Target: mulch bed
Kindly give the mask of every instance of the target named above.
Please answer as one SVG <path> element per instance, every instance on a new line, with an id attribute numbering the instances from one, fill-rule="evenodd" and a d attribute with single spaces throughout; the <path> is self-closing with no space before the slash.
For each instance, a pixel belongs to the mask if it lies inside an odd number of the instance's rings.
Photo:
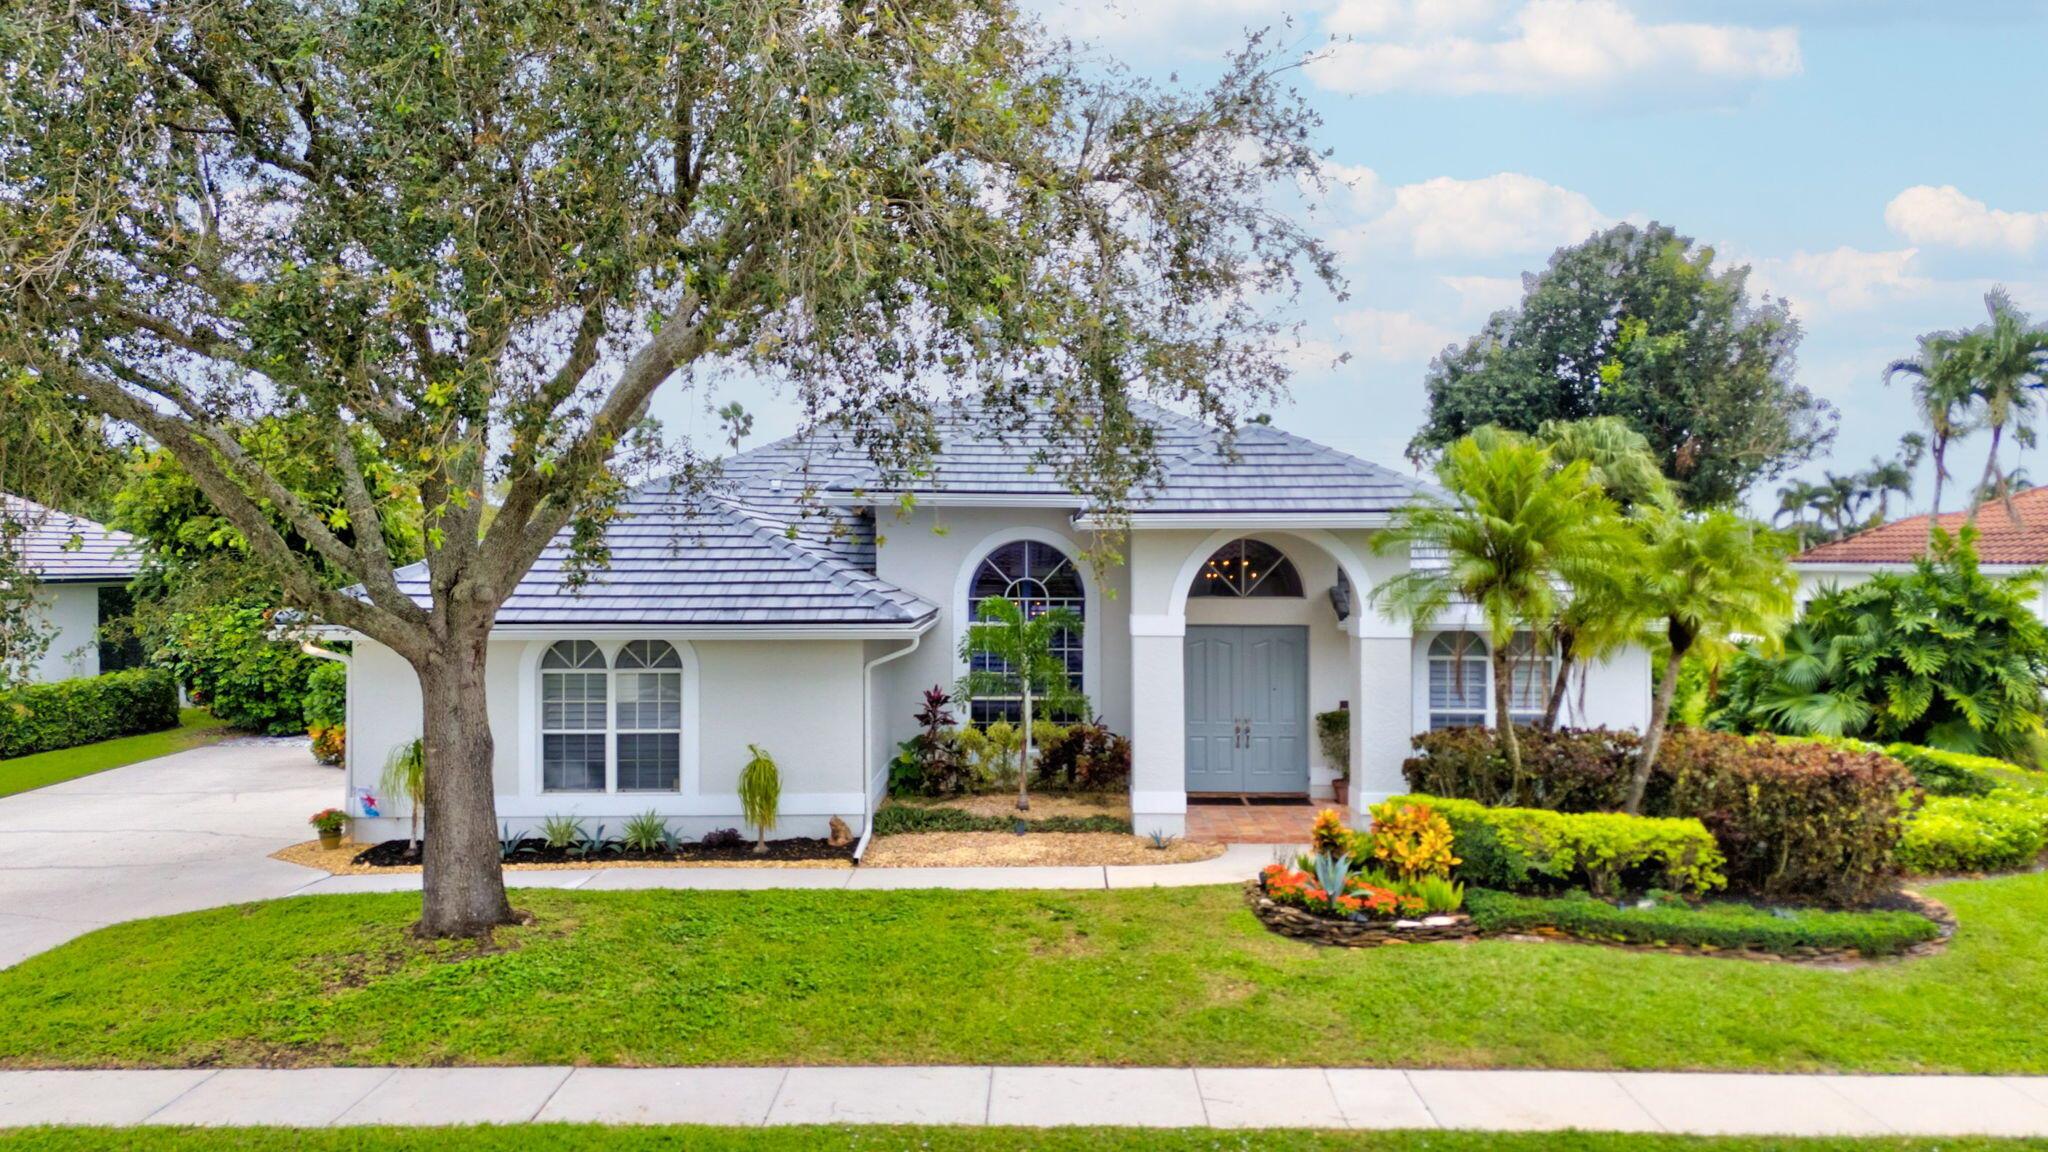
<path id="1" fill-rule="evenodd" d="M 751 839 L 730 845 L 685 844 L 674 851 L 645 852 L 624 849 L 597 852 L 587 857 L 575 855 L 566 848 L 550 848 L 540 839 L 527 839 L 505 863 L 583 866 L 614 862 L 677 863 L 730 863 L 830 861 L 852 863 L 853 845 L 835 847 L 823 838 L 790 838 L 768 841 L 765 853 L 756 853 Z M 373 845 L 354 856 L 351 863 L 373 867 L 408 867 L 422 864 L 418 851 L 409 851 L 407 839 L 392 839 Z"/>

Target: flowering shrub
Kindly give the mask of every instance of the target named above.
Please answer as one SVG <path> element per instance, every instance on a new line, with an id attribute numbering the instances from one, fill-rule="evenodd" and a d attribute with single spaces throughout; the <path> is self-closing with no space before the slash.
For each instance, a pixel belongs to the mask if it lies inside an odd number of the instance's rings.
<path id="1" fill-rule="evenodd" d="M 1371 856 L 1393 867 L 1395 878 L 1406 883 L 1425 877 L 1448 877 L 1451 869 L 1462 862 L 1453 852 L 1453 831 L 1449 823 L 1425 804 L 1401 804 L 1390 801 L 1372 808 Z"/>
<path id="2" fill-rule="evenodd" d="M 1322 915 L 1353 916 L 1381 919 L 1418 916 L 1424 912 L 1424 902 L 1419 897 L 1403 895 L 1371 883 L 1362 876 L 1354 874 L 1347 879 L 1343 892 L 1334 898 L 1309 873 L 1275 863 L 1261 871 L 1261 885 L 1267 896 L 1277 903 Z"/>

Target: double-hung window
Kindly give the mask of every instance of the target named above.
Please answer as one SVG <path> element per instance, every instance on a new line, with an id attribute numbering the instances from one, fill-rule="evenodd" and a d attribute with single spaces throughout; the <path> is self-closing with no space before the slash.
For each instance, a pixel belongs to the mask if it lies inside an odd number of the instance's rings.
<path id="1" fill-rule="evenodd" d="M 625 644 L 610 661 L 598 645 L 585 639 L 556 642 L 544 653 L 540 666 L 542 788 L 547 792 L 677 791 L 681 786 L 683 663 L 675 647 L 666 641 L 638 640 Z"/>

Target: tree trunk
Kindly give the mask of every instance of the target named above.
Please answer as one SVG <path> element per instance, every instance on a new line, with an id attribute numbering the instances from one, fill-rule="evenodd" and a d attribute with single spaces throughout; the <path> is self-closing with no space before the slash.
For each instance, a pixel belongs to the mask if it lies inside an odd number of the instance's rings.
<path id="1" fill-rule="evenodd" d="M 1575 661 L 1560 648 L 1557 668 L 1545 705 L 1545 713 L 1541 722 L 1541 729 L 1546 732 L 1555 732 L 1569 684 L 1569 678 Z"/>
<path id="2" fill-rule="evenodd" d="M 1522 803 L 1526 798 L 1523 770 L 1518 740 L 1511 717 L 1511 662 L 1504 644 L 1492 644 L 1491 651 L 1497 732 L 1503 752 L 1509 764 L 1516 803 Z"/>
<path id="3" fill-rule="evenodd" d="M 1670 653 L 1654 694 L 1652 713 L 1632 775 L 1624 812 L 1639 816 L 1651 773 L 1660 750 L 1683 661 L 1691 639 L 1674 634 Z"/>
<path id="4" fill-rule="evenodd" d="M 1033 701 L 1030 683 L 1027 678 L 1022 684 L 1022 708 L 1023 730 L 1020 748 L 1019 777 L 1017 807 L 1019 811 L 1029 811 L 1028 786 L 1028 775 L 1031 764 Z"/>
<path id="5" fill-rule="evenodd" d="M 433 815 L 431 838 L 424 841 L 422 918 L 414 930 L 420 936 L 434 938 L 484 936 L 497 926 L 519 921 L 508 902 L 500 866 L 493 781 L 494 747 L 486 705 L 485 662 L 488 625 L 459 627 L 450 620 L 450 631 L 416 670 L 423 691 L 426 807 Z"/>
<path id="6" fill-rule="evenodd" d="M 2003 429 L 2001 425 L 1993 425 L 1985 470 L 1980 481 L 1979 490 L 1973 499 L 1965 521 L 1966 526 L 1975 524 L 1979 508 L 1997 494 L 1994 485 L 1998 479 L 1997 461 Z"/>
<path id="7" fill-rule="evenodd" d="M 1932 451 L 1935 472 L 1929 523 L 1929 537 L 1931 542 L 1938 525 L 1944 480 L 1946 476 L 1945 457 L 1947 443 L 1946 437 L 1937 436 Z"/>

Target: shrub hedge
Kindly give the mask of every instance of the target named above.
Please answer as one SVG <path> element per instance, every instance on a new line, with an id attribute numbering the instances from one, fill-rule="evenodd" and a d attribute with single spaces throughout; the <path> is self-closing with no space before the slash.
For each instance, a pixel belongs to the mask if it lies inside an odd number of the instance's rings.
<path id="1" fill-rule="evenodd" d="M 1036 776 L 1042 784 L 1084 791 L 1107 791 L 1128 788 L 1131 769 L 1132 749 L 1128 739 L 1112 731 L 1098 719 L 1063 727 L 1053 726 L 1057 733 L 1037 750 Z"/>
<path id="2" fill-rule="evenodd" d="M 2030 866 L 2048 846 L 2048 795 L 2009 787 L 2000 788 L 1982 796 L 1935 796 L 1908 819 L 1897 851 L 1899 862 L 1906 871 L 1916 874 L 2012 871 Z"/>
<path id="3" fill-rule="evenodd" d="M 1907 766 L 1920 786 L 1930 794 L 1940 796 L 1985 796 L 2002 787 L 2017 782 L 2048 788 L 2048 777 L 2005 760 L 1903 743 L 1885 746 L 1884 751 Z"/>
<path id="4" fill-rule="evenodd" d="M 873 834 L 879 836 L 936 832 L 1013 832 L 1017 819 L 1009 816 L 982 816 L 953 807 L 891 804 L 879 809 L 874 815 Z M 1094 815 L 1083 817 L 1055 816 L 1036 819 L 1025 818 L 1028 832 L 1073 833 L 1100 832 L 1130 834 L 1133 828 L 1128 820 L 1108 815 Z"/>
<path id="5" fill-rule="evenodd" d="M 114 672 L 95 677 L 28 685 L 0 694 L 0 760 L 176 727 L 180 721 L 176 683 L 166 670 L 147 668 Z"/>
<path id="6" fill-rule="evenodd" d="M 1893 860 L 1914 778 L 1904 765 L 1873 748 L 1683 729 L 1668 735 L 1643 807 L 1648 815 L 1699 819 L 1715 836 L 1726 859 L 1730 888 L 1771 898 L 1800 897 L 1842 902 L 1859 901 L 1885 886 L 1897 870 Z M 1521 733 L 1530 791 L 1522 804 L 1570 813 L 1620 808 L 1638 745 L 1632 734 L 1593 729 Z M 1513 794 L 1512 780 L 1489 731 L 1462 730 L 1425 733 L 1414 738 L 1419 754 L 1403 766 L 1411 788 L 1496 803 Z"/>
<path id="7" fill-rule="evenodd" d="M 1454 838 L 1452 852 L 1460 859 L 1454 874 L 1470 885 L 1511 890 L 1552 890 L 1580 883 L 1601 896 L 1654 888 L 1700 893 L 1723 886 L 1722 853 L 1705 827 L 1697 820 L 1629 816 L 1615 813 L 1560 813 L 1542 809 L 1489 807 L 1474 801 L 1412 795 L 1392 798 L 1389 806 L 1418 805 L 1427 807 L 1450 823 Z"/>
<path id="8" fill-rule="evenodd" d="M 1887 886 L 1898 871 L 1895 855 L 1914 783 L 1905 765 L 1880 753 L 1814 743 L 1691 730 L 1675 734 L 1665 745 L 1656 769 L 1654 812 L 1695 816 L 1713 832 L 1727 860 L 1730 888 L 1771 898 L 1800 897 L 1847 903 L 1866 899 Z"/>
<path id="9" fill-rule="evenodd" d="M 1517 796 L 1514 781 L 1491 728 L 1452 728 L 1418 734 L 1412 743 L 1421 754 L 1404 761 L 1403 773 L 1411 790 L 1438 796 L 1457 797 L 1497 805 L 1513 805 L 1565 812 L 1610 811 L 1622 807 L 1628 791 L 1628 773 L 1640 743 L 1636 733 L 1598 728 L 1547 732 L 1532 728 L 1516 729 L 1525 772 L 1525 793 Z"/>
<path id="10" fill-rule="evenodd" d="M 1892 955 L 1939 936 L 1939 927 L 1924 917 L 1908 911 L 1890 910 L 1853 912 L 1762 908 L 1735 902 L 1713 902 L 1697 905 L 1673 902 L 1644 907 L 1621 907 L 1582 893 L 1545 898 L 1468 888 L 1464 905 L 1478 927 L 1487 932 L 1526 932 L 1545 927 L 1594 941 L 1760 951 L 1784 955 L 1802 949 L 1855 949 L 1868 956 Z"/>

